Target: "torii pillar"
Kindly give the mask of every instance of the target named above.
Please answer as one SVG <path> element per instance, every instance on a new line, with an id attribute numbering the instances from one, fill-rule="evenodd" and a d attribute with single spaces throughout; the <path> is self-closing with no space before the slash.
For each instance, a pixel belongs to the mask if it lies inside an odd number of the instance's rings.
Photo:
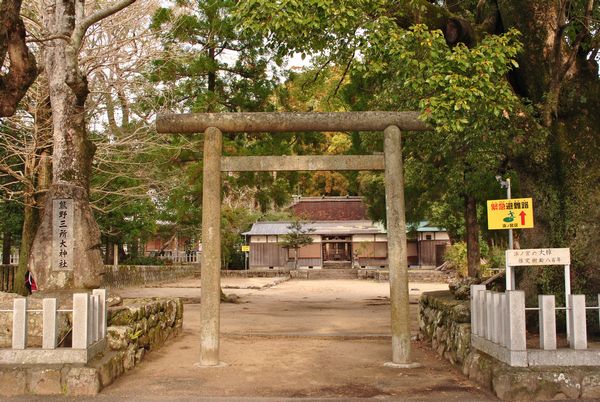
<path id="1" fill-rule="evenodd" d="M 216 367 L 225 365 L 219 361 L 221 240 L 220 234 L 221 192 L 221 171 L 325 171 L 348 170 L 385 170 L 385 182 L 388 243 L 388 261 L 390 277 L 391 330 L 392 334 L 392 361 L 384 364 L 389 367 L 400 368 L 419 367 L 418 363 L 412 362 L 410 341 L 408 272 L 401 135 L 401 130 L 418 131 L 431 130 L 418 117 L 418 112 L 343 112 L 339 113 L 205 113 L 174 115 L 159 115 L 157 119 L 157 131 L 163 133 L 205 133 L 204 147 L 202 233 L 203 252 L 201 270 L 201 344 L 200 367 Z M 292 156 L 222 157 L 222 132 L 296 132 L 300 131 L 384 131 L 384 155 L 320 156 Z"/>

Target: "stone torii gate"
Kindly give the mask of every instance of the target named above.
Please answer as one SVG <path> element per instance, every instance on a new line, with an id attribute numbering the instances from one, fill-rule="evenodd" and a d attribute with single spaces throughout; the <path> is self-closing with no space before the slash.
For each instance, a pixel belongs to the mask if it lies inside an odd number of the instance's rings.
<path id="1" fill-rule="evenodd" d="M 204 133 L 202 235 L 203 251 L 201 265 L 201 352 L 199 365 L 209 367 L 222 365 L 219 359 L 221 240 L 220 233 L 221 191 L 221 172 L 240 171 L 298 171 L 385 170 L 385 184 L 390 282 L 391 324 L 392 336 L 392 361 L 384 364 L 391 367 L 408 368 L 419 365 L 411 361 L 409 318 L 408 268 L 406 250 L 406 234 L 401 131 L 425 131 L 430 129 L 425 123 L 419 120 L 417 112 L 371 112 L 310 113 L 220 113 L 162 114 L 157 117 L 156 128 L 159 133 Z M 222 132 L 300 132 L 304 131 L 384 131 L 384 155 L 287 156 L 254 156 L 222 157 Z"/>

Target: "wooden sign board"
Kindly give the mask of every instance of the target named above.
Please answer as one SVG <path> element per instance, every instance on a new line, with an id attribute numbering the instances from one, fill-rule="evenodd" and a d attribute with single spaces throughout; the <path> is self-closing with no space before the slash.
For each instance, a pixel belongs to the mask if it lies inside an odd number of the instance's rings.
<path id="1" fill-rule="evenodd" d="M 550 265 L 570 265 L 570 248 L 544 248 L 542 249 L 522 249 L 506 250 L 506 262 L 507 266 L 527 266 Z"/>

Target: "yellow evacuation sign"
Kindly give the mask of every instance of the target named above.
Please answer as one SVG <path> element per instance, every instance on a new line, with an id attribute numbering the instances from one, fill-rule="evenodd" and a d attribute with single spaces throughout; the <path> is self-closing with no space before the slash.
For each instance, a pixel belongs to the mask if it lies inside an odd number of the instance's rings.
<path id="1" fill-rule="evenodd" d="M 492 230 L 499 229 L 513 229 L 534 228 L 532 198 L 522 198 L 518 199 L 487 200 L 488 229 Z"/>

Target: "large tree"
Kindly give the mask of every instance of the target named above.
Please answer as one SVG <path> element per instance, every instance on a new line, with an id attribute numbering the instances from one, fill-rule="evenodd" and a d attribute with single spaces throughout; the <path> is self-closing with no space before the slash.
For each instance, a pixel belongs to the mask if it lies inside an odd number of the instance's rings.
<path id="1" fill-rule="evenodd" d="M 91 169 L 96 146 L 88 138 L 85 103 L 89 92 L 87 78 L 80 68 L 79 55 L 87 30 L 93 25 L 131 4 L 136 0 L 122 0 L 97 10 L 86 9 L 84 1 L 64 0 L 48 1 L 43 21 L 44 30 L 47 35 L 43 51 L 45 69 L 49 90 L 53 129 L 52 184 L 47 194 L 45 207 L 34 241 L 28 266 L 33 273 L 40 289 L 57 289 L 77 287 L 91 288 L 100 285 L 103 264 L 100 249 L 100 233 L 90 207 L 89 192 Z M 53 204 L 56 199 L 73 199 L 73 249 L 66 252 L 73 252 L 73 265 L 70 270 L 59 269 L 53 262 L 53 247 L 57 247 L 53 234 Z"/>
<path id="2" fill-rule="evenodd" d="M 523 104 L 532 106 L 524 121 L 508 116 L 523 125 L 526 134 L 512 139 L 527 147 L 526 152 L 511 154 L 498 168 L 498 174 L 514 171 L 517 176 L 516 195 L 533 195 L 536 206 L 537 229 L 521 233 L 525 246 L 574 246 L 576 267 L 591 270 L 599 264 L 585 255 L 575 241 L 597 250 L 597 236 L 585 236 L 597 223 L 588 212 L 599 195 L 599 161 L 594 155 L 599 147 L 600 115 L 596 112 L 600 104 L 600 82 L 597 59 L 600 46 L 599 5 L 592 0 L 554 0 L 408 1 L 369 0 L 336 2 L 325 0 L 309 2 L 251 0 L 243 2 L 243 9 L 249 29 L 270 32 L 270 46 L 283 55 L 296 51 L 310 53 L 325 52 L 351 71 L 353 65 L 364 66 L 366 71 L 386 73 L 393 64 L 402 62 L 397 55 L 386 53 L 389 48 L 385 42 L 371 40 L 384 37 L 391 42 L 402 36 L 397 33 L 417 23 L 424 23 L 432 30 L 442 30 L 448 47 L 458 49 L 464 46 L 476 49 L 486 35 L 502 35 L 514 28 L 520 30 L 523 52 L 517 57 L 518 67 L 506 77 Z M 364 57 L 367 52 L 381 55 L 373 63 Z M 432 105 L 423 102 L 423 112 Z"/>

